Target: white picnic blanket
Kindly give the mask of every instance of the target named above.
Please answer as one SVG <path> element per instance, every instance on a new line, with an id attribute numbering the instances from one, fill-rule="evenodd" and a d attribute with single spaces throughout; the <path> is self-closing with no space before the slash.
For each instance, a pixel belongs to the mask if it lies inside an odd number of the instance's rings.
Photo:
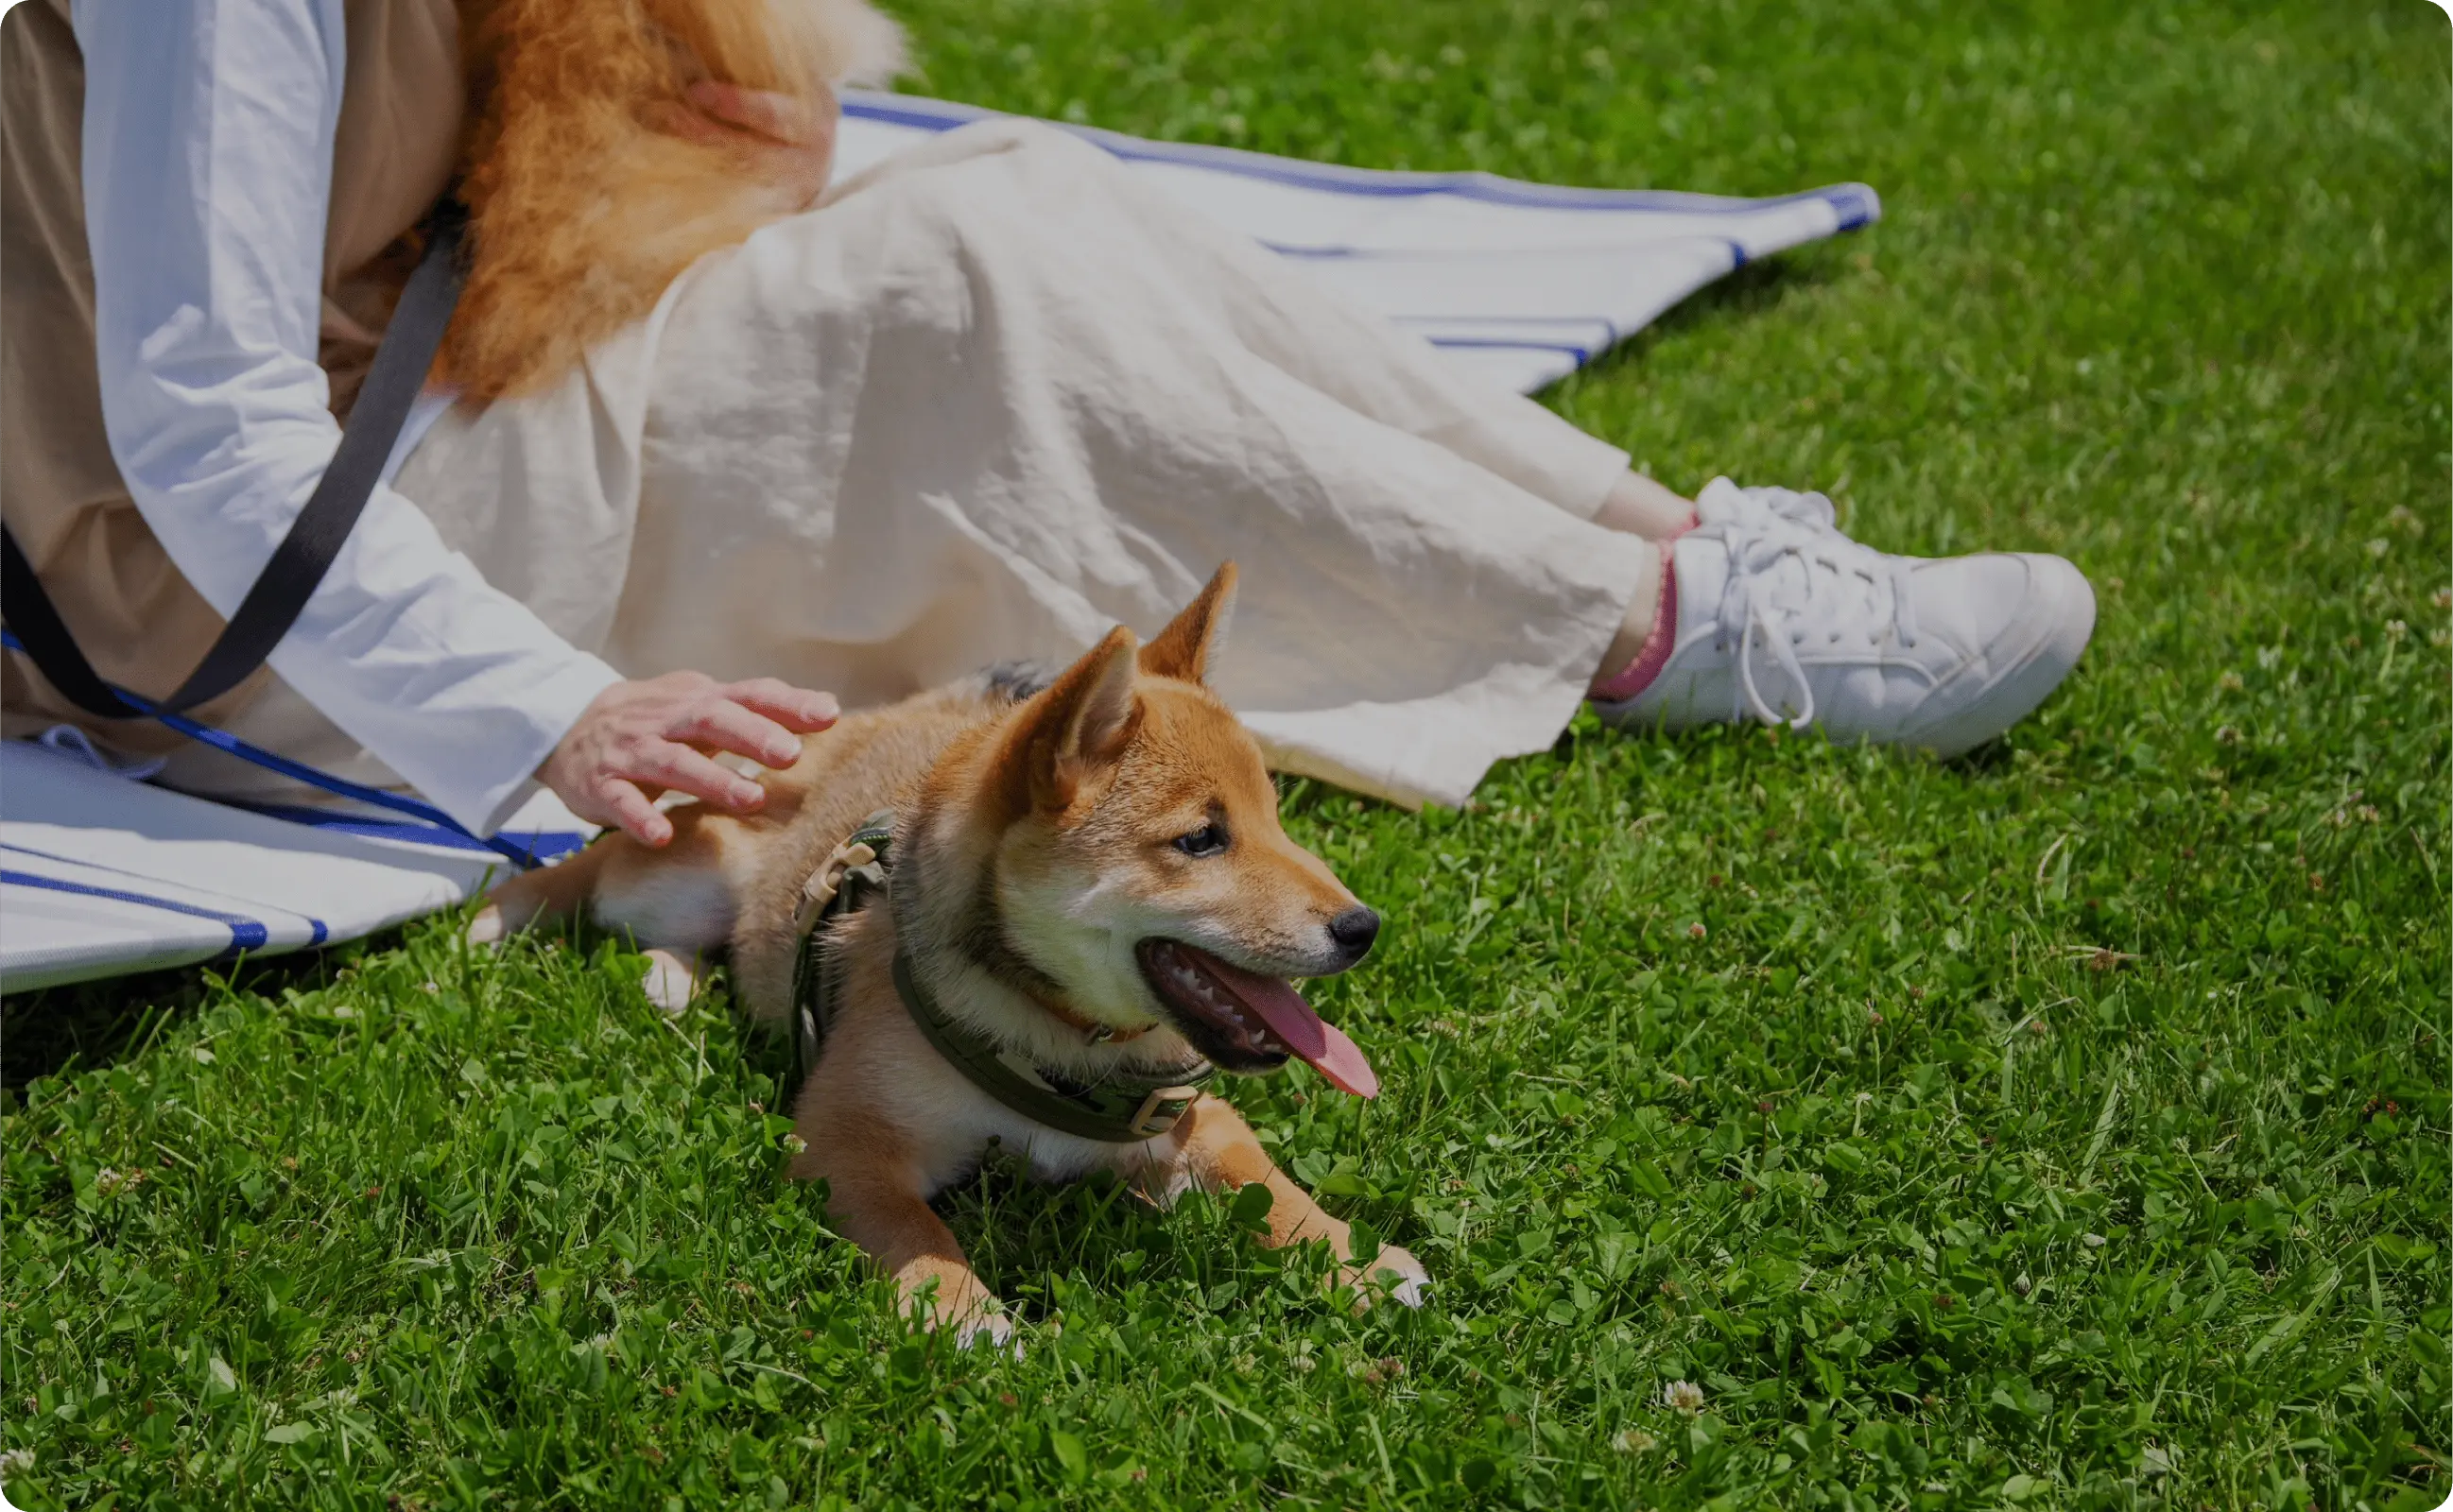
<path id="1" fill-rule="evenodd" d="M 356 937 L 455 905 L 505 874 L 508 863 L 485 847 L 385 816 L 369 818 L 338 811 L 285 818 L 199 799 L 109 772 L 71 754 L 29 741 L 0 742 L 0 990 L 14 991 L 148 969 L 290 951 Z M 539 854 L 575 849 L 590 832 L 548 794 L 506 827 Z"/>
<path id="2" fill-rule="evenodd" d="M 1346 297 L 1419 331 L 1455 360 L 1523 392 L 1570 373 L 1692 291 L 1752 259 L 1871 222 L 1880 207 L 1869 188 L 1848 184 L 1766 200 L 1547 187 L 1475 173 L 1390 173 L 1315 164 L 1229 149 L 1153 142 L 1085 128 L 1078 130 L 1185 202 L 1306 266 Z M 289 951 L 353 938 L 465 901 L 505 866 L 492 851 L 380 814 L 251 810 L 197 799 L 116 774 L 74 753 L 24 743 L 0 743 L 0 991 L 16 991 L 160 967 Z M 989 112 L 918 97 L 853 91 L 846 97 L 838 171 L 853 173 L 905 147 Z M 507 826 L 543 853 L 575 848 L 588 830 L 548 795 Z"/>
<path id="3" fill-rule="evenodd" d="M 1388 172 L 1314 163 L 1221 148 L 1155 142 L 1089 128 L 1073 128 L 1191 206 L 1306 266 L 1346 297 L 1420 332 L 1456 360 L 1518 392 L 1531 392 L 1573 371 L 1705 285 L 1757 258 L 1868 224 L 1880 215 L 1879 198 L 1868 186 L 1848 183 L 1769 199 L 1553 187 L 1473 172 Z M 848 176 L 908 144 L 995 112 L 933 99 L 848 90 L 838 149 L 839 171 Z"/>

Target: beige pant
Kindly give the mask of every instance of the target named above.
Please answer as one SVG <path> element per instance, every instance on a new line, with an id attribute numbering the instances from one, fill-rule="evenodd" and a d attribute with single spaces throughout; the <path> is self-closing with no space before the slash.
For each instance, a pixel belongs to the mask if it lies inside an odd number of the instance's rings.
<path id="1" fill-rule="evenodd" d="M 1470 380 L 1419 340 L 1337 304 L 1293 266 L 1156 195 L 1098 149 L 1047 127 L 998 120 L 961 129 L 844 184 L 823 204 L 691 269 L 645 325 L 608 344 L 551 392 L 447 416 L 421 443 L 397 481 L 450 542 L 564 636 L 634 676 L 690 666 L 723 678 L 770 674 L 868 706 L 1010 658 L 1071 659 L 1118 621 L 1151 633 L 1228 557 L 1242 567 L 1241 600 L 1216 682 L 1282 766 L 1400 802 L 1461 803 L 1494 760 L 1547 746 L 1571 716 L 1615 631 L 1650 545 L 1588 523 L 1628 459 L 1528 401 Z M 275 688 L 235 726 L 240 734 L 364 781 L 387 774 L 287 688 Z M 171 780 L 261 792 L 256 780 L 192 752 Z"/>

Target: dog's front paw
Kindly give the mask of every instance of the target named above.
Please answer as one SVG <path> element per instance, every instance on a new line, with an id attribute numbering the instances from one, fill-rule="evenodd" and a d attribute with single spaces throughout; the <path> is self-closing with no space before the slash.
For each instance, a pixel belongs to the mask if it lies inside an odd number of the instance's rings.
<path id="1" fill-rule="evenodd" d="M 1409 1251 L 1399 1246 L 1385 1245 L 1367 1266 L 1350 1263 L 1342 1272 L 1346 1283 L 1356 1291 L 1356 1311 L 1366 1309 L 1375 1294 L 1384 1291 L 1387 1297 L 1411 1309 L 1423 1306 L 1431 1281 L 1425 1266 Z"/>

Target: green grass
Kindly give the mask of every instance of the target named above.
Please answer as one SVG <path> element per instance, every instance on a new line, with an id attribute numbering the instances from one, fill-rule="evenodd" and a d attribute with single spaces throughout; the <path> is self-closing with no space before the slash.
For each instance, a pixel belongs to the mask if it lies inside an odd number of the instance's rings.
<path id="1" fill-rule="evenodd" d="M 1290 822 L 1391 919 L 1379 955 L 1326 995 L 1388 1076 L 1370 1107 L 1298 1073 L 1233 1091 L 1287 1165 L 1440 1278 L 1429 1307 L 1352 1318 L 1318 1295 L 1319 1257 L 1260 1251 L 1221 1204 L 1155 1214 L 1109 1190 L 1044 1190 L 997 1171 L 944 1204 L 990 1282 L 1026 1318 L 1024 1359 L 953 1354 L 907 1335 L 808 1192 L 781 1180 L 776 1052 L 712 1009 L 661 1022 L 611 945 L 469 959 L 442 922 L 311 963 L 55 994 L 8 1005 L 0 1405 L 24 1506 L 1494 1505 L 2433 1507 L 2448 1486 L 2447 1258 L 2448 27 L 2420 0 L 2270 12 L 2156 4 L 1681 6 L 1480 0 L 907 0 L 937 93 L 1139 131 L 1365 163 L 1754 194 L 1861 177 L 1885 195 L 1879 228 L 1750 269 L 1550 398 L 1684 487 L 1718 473 L 1829 488 L 1861 536 L 1895 549 L 2059 549 L 2100 586 L 2102 627 L 2071 685 L 2002 746 L 1948 766 L 1745 731 L 1639 740 L 1585 728 L 1493 776 L 1471 812 L 1410 816 L 1302 786 Z"/>

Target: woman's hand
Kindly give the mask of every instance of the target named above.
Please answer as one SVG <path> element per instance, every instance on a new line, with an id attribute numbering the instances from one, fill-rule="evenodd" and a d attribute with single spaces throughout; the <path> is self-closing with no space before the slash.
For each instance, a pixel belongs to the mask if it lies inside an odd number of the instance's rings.
<path id="1" fill-rule="evenodd" d="M 733 813 L 754 811 L 765 800 L 762 786 L 710 760 L 708 749 L 739 754 L 772 769 L 789 766 L 801 753 L 799 734 L 824 730 L 839 718 L 839 704 L 830 694 L 794 688 L 771 677 L 724 685 L 696 672 L 676 672 L 657 678 L 613 684 L 593 699 L 536 774 L 580 818 L 600 825 L 615 825 L 647 846 L 661 846 L 672 839 L 672 825 L 651 801 L 667 788 L 688 793 Z"/>
<path id="2" fill-rule="evenodd" d="M 697 83 L 688 90 L 688 108 L 670 108 L 655 123 L 669 133 L 706 144 L 727 147 L 746 154 L 757 177 L 791 194 L 802 207 L 814 203 L 830 180 L 841 105 L 823 85 L 818 99 L 809 102 L 788 94 L 745 89 L 712 81 Z"/>

